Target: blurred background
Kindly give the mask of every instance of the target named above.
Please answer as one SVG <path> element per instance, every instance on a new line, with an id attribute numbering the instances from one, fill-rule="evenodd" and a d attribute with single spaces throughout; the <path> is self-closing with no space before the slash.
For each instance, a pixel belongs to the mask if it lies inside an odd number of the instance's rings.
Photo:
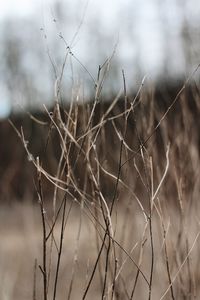
<path id="1" fill-rule="evenodd" d="M 124 87 L 122 69 L 125 75 L 127 94 L 134 95 L 138 90 L 145 77 L 145 86 L 152 88 L 159 86 L 164 87 L 163 96 L 171 102 L 185 80 L 197 66 L 200 61 L 200 2 L 196 0 L 166 0 L 161 2 L 157 0 L 124 0 L 107 1 L 103 0 L 90 1 L 86 0 L 36 0 L 9 0 L 0 2 L 0 88 L 1 92 L 0 103 L 0 139 L 4 142 L 0 148 L 0 157 L 1 161 L 0 170 L 1 181 L 0 188 L 0 196 L 5 203 L 15 198 L 23 199 L 31 198 L 35 191 L 33 183 L 33 170 L 28 162 L 22 145 L 16 133 L 7 121 L 7 116 L 12 116 L 12 120 L 20 131 L 22 126 L 25 130 L 27 141 L 32 142 L 32 150 L 35 155 L 40 155 L 44 149 L 46 133 L 31 119 L 29 113 L 39 114 L 39 120 L 47 118 L 43 104 L 51 108 L 55 100 L 55 91 L 62 73 L 61 99 L 65 104 L 73 100 L 86 101 L 93 99 L 99 66 L 103 67 L 110 60 L 109 68 L 103 85 L 102 98 L 112 101 L 114 96 Z M 195 79 L 199 84 L 198 74 Z"/>
<path id="2" fill-rule="evenodd" d="M 69 104 L 72 99 L 93 100 L 95 91 L 95 85 L 98 75 L 99 66 L 103 67 L 109 59 L 111 64 L 102 89 L 103 98 L 112 101 L 115 95 L 124 88 L 123 71 L 126 79 L 127 94 L 134 97 L 144 79 L 150 90 L 144 106 L 137 117 L 146 136 L 155 125 L 153 117 L 158 121 L 174 99 L 186 79 L 197 67 L 200 62 L 200 1 L 194 0 L 81 0 L 0 0 L 0 7 L 0 138 L 0 238 L 1 242 L 0 261 L 0 299 L 6 300 L 15 299 L 31 299 L 34 259 L 41 256 L 41 220 L 38 211 L 38 199 L 34 183 L 36 171 L 21 142 L 17 134 L 8 121 L 9 116 L 20 133 L 23 127 L 26 144 L 34 157 L 39 156 L 50 174 L 56 175 L 60 145 L 53 130 L 48 156 L 45 152 L 50 125 L 50 119 L 44 111 L 43 103 L 48 107 L 52 107 L 55 100 L 55 89 L 62 74 L 62 101 Z M 171 138 L 174 158 L 172 154 L 172 173 L 178 170 L 176 176 L 170 176 L 172 197 L 168 199 L 170 187 L 166 185 L 167 202 L 173 203 L 176 197 L 174 191 L 179 184 L 179 172 L 180 174 L 180 186 L 189 186 L 191 196 L 198 200 L 194 203 L 199 203 L 199 152 L 200 146 L 199 129 L 199 87 L 200 79 L 198 70 L 194 82 L 197 87 L 182 95 L 182 106 L 177 106 L 174 114 L 169 118 L 163 131 L 158 137 L 162 145 L 162 137 L 168 144 L 168 134 Z M 96 241 L 89 226 L 84 226 L 81 245 L 82 253 L 90 255 L 89 248 Z M 77 209 L 72 213 L 70 234 L 68 245 L 76 245 Z M 111 163 L 115 153 L 118 161 L 118 154 L 117 150 L 107 132 L 108 145 L 102 145 L 109 152 Z M 158 142 L 158 148 L 153 149 L 157 170 L 165 161 L 160 158 L 161 148 Z M 140 224 L 140 220 L 134 217 L 128 207 L 128 211 L 120 209 L 121 217 L 126 216 L 121 224 L 127 219 L 127 211 L 131 221 Z M 44 182 L 44 193 L 48 200 L 53 198 L 53 186 Z M 173 258 L 179 246 L 181 255 L 177 260 L 181 262 L 184 257 L 179 238 L 174 247 Z M 189 223 L 200 219 L 196 214 L 198 206 L 194 205 L 193 219 L 189 210 Z M 176 236 L 178 225 L 176 211 L 173 211 L 175 225 L 172 229 Z M 199 274 L 198 248 L 193 261 Z M 129 140 L 134 143 L 131 124 Z M 75 250 L 68 246 L 72 259 Z M 188 237 L 195 230 L 188 228 Z M 156 92 L 156 87 L 162 87 L 160 93 Z M 84 123 L 84 109 L 80 121 Z M 180 280 L 181 286 L 186 287 L 185 282 Z M 200 280 L 200 274 L 196 281 L 198 287 Z M 136 230 L 134 224 L 131 238 Z M 89 259 L 83 255 L 84 263 Z M 164 103 L 160 110 L 158 103 Z M 183 234 L 183 241 L 189 242 Z M 182 296 L 176 299 L 190 299 Z M 137 211 L 132 206 L 135 216 Z M 188 195 L 185 200 L 190 203 Z M 81 166 L 81 174 L 85 175 Z M 184 249 L 189 248 L 188 243 Z M 125 227 L 120 225 L 123 231 Z"/>
<path id="3" fill-rule="evenodd" d="M 161 2 L 157 0 L 124 0 L 107 1 L 99 0 L 92 1 L 84 0 L 59 0 L 55 1 L 45 0 L 19 0 L 0 1 L 0 53 L 1 57 L 0 74 L 1 97 L 0 102 L 0 116 L 5 118 L 11 111 L 20 112 L 24 109 L 41 109 L 43 103 L 51 104 L 54 98 L 54 91 L 55 81 L 60 75 L 68 46 L 73 54 L 68 56 L 65 68 L 63 82 L 63 90 L 68 101 L 69 89 L 77 87 L 84 87 L 85 98 L 92 95 L 94 84 L 93 80 L 97 79 L 98 66 L 103 64 L 113 53 L 109 75 L 104 86 L 104 93 L 108 95 L 119 91 L 123 87 L 122 68 L 125 72 L 127 87 L 130 93 L 136 91 L 145 75 L 150 82 L 162 83 L 166 82 L 174 84 L 183 79 L 199 64 L 200 36 L 200 2 L 196 0 L 166 0 Z"/>

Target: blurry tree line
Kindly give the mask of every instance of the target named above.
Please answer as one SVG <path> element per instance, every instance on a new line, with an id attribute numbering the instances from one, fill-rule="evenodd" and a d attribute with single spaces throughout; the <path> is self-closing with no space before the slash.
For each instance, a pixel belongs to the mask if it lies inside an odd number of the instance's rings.
<path id="1" fill-rule="evenodd" d="M 0 28 L 0 37 L 1 47 L 0 52 L 2 59 L 0 74 L 1 85 L 6 90 L 7 100 L 16 111 L 28 107 L 34 109 L 53 100 L 55 80 L 59 78 L 65 60 L 66 48 L 70 47 L 70 54 L 67 59 L 63 83 L 63 92 L 72 87 L 82 85 L 93 87 L 92 79 L 97 78 L 98 66 L 103 64 L 108 57 L 112 56 L 112 52 L 116 52 L 112 59 L 109 78 L 104 88 L 108 93 L 119 90 L 122 85 L 121 68 L 125 69 L 130 88 L 134 91 L 134 84 L 140 83 L 146 69 L 143 63 L 145 51 L 151 51 L 151 40 L 145 45 L 145 35 L 149 36 L 149 32 L 144 32 L 143 43 L 141 39 L 141 32 L 138 27 L 140 17 L 139 10 L 145 10 L 148 17 L 148 9 L 138 1 L 127 1 L 114 11 L 114 16 L 110 21 L 114 26 L 110 29 L 109 18 L 103 19 L 97 8 L 89 13 L 90 3 L 76 1 L 72 4 L 58 0 L 51 9 L 49 20 L 39 21 L 38 15 L 30 19 L 8 19 L 3 21 Z M 156 21 L 157 38 L 160 45 L 158 49 L 161 59 L 155 72 L 155 80 L 173 80 L 181 77 L 199 63 L 200 37 L 200 26 L 198 8 L 194 1 L 179 0 L 173 1 L 160 1 L 156 0 L 151 3 Z M 144 18 L 143 22 L 147 29 L 152 20 Z M 179 61 L 180 71 L 175 64 Z M 119 26 L 113 24 L 117 19 Z M 66 92 L 64 97 L 67 98 L 69 93 Z M 118 34 L 118 26 L 121 32 Z"/>

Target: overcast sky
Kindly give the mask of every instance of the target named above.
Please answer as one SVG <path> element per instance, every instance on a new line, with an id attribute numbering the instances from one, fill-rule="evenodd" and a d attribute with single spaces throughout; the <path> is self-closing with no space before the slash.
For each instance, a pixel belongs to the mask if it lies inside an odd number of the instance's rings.
<path id="1" fill-rule="evenodd" d="M 142 65 L 142 75 L 146 75 L 151 78 L 162 72 L 163 64 L 165 57 L 165 48 L 170 44 L 168 56 L 169 56 L 169 63 L 173 68 L 173 72 L 179 72 L 183 66 L 183 58 L 181 54 L 178 36 L 180 20 L 178 1 L 170 0 L 159 2 L 159 0 L 61 0 L 67 5 L 66 7 L 73 16 L 78 25 L 85 12 L 85 18 L 76 43 L 75 51 L 80 59 L 84 61 L 88 64 L 86 53 L 88 53 L 86 37 L 88 35 L 87 31 L 91 29 L 91 24 L 98 20 L 97 27 L 99 23 L 100 28 L 97 28 L 100 32 L 111 37 L 107 39 L 106 45 L 101 45 L 108 54 L 112 52 L 112 48 L 118 39 L 118 56 L 121 68 L 125 69 L 132 81 L 134 67 L 131 64 L 133 59 L 137 59 L 138 64 Z M 54 0 L 0 0 L 0 18 L 1 22 L 11 17 L 14 18 L 37 18 L 38 27 L 43 26 L 48 32 L 54 14 L 53 7 Z M 200 1 L 196 0 L 185 1 L 187 10 L 186 16 L 190 21 L 195 23 L 199 20 L 200 6 Z M 0 99 L 0 114 L 6 113 L 9 109 L 8 104 L 4 101 Z M 167 41 L 161 29 L 166 22 L 170 33 Z M 66 24 L 59 23 L 59 30 L 65 31 Z M 162 12 L 167 10 L 166 19 L 162 21 Z M 128 34 L 129 30 L 134 33 L 134 38 Z M 6 99 L 6 90 L 2 87 L 1 89 L 4 93 Z M 90 57 L 92 58 L 94 51 Z"/>
<path id="2" fill-rule="evenodd" d="M 112 43 L 106 45 L 109 49 L 119 38 L 118 49 L 118 53 L 120 53 L 122 67 L 126 67 L 126 62 L 131 59 L 135 55 L 140 55 L 139 59 L 141 60 L 144 67 L 144 72 L 153 73 L 158 69 L 163 58 L 164 52 L 162 48 L 162 41 L 163 37 L 161 32 L 159 29 L 160 23 L 157 0 L 91 0 L 62 0 L 70 10 L 76 14 L 74 18 L 81 18 L 87 3 L 87 5 L 85 17 L 77 47 L 80 57 L 85 56 L 80 49 L 84 49 L 84 43 L 85 39 L 84 34 L 87 30 L 87 24 L 90 24 L 90 19 L 100 19 L 100 31 L 106 35 L 108 31 L 113 38 Z M 0 9 L 0 15 L 1 21 L 7 17 L 26 17 L 37 16 L 38 21 L 42 26 L 44 22 L 48 29 L 48 22 L 51 17 L 53 4 L 57 0 L 0 0 L 1 4 Z M 177 22 L 176 5 L 174 5 L 172 0 L 167 0 L 169 6 L 171 11 L 171 24 L 174 28 L 173 32 L 176 39 L 176 26 Z M 129 23 L 131 31 L 133 26 L 137 27 L 135 31 L 135 41 L 130 41 L 127 35 Z M 176 51 L 176 46 L 174 50 Z"/>
<path id="3" fill-rule="evenodd" d="M 40 5 L 41 1 L 42 0 L 5 0 L 7 1 L 1 0 L 0 3 L 0 17 L 1 19 L 12 16 L 17 17 L 15 16 L 21 17 L 29 15 L 27 14 L 32 14 L 36 8 Z"/>

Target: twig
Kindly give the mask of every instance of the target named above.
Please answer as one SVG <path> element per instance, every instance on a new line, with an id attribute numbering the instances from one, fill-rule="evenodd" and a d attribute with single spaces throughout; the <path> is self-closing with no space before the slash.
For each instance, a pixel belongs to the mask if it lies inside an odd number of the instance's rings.
<path id="1" fill-rule="evenodd" d="M 59 271 L 60 267 L 60 263 L 62 252 L 63 243 L 64 231 L 65 220 L 66 208 L 67 198 L 65 193 L 64 198 L 64 200 L 63 211 L 61 227 L 60 236 L 60 242 L 58 256 L 56 270 L 55 280 L 54 282 L 53 299 L 54 300 L 56 299 L 57 286 L 58 280 Z"/>
<path id="2" fill-rule="evenodd" d="M 43 266 L 41 270 L 42 270 L 43 278 L 43 294 L 44 300 L 47 300 L 47 260 L 47 254 L 46 235 L 46 226 L 45 217 L 46 211 L 45 213 L 43 194 L 42 189 L 41 176 L 39 160 L 39 156 L 36 161 L 37 161 L 37 169 L 38 187 L 38 195 L 41 213 L 42 220 L 43 238 Z"/>
<path id="3" fill-rule="evenodd" d="M 171 283 L 165 291 L 159 300 L 160 300 L 164 299 L 166 295 L 170 289 L 173 283 L 174 283 L 178 276 L 181 270 L 187 261 L 194 247 L 197 242 L 197 241 L 199 238 L 200 232 L 198 232 L 191 247 L 188 252 L 186 256 L 178 270 L 174 276 Z"/>
<path id="4" fill-rule="evenodd" d="M 35 300 L 36 300 L 36 290 L 37 288 L 36 283 L 37 269 L 37 259 L 35 259 L 34 267 L 33 276 L 33 295 L 32 299 Z"/>

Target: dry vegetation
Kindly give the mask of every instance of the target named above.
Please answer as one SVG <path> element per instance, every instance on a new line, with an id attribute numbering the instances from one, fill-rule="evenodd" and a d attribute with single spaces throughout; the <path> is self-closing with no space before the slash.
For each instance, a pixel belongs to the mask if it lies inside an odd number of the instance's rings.
<path id="1" fill-rule="evenodd" d="M 100 69 L 93 102 L 81 103 L 81 97 L 77 92 L 67 109 L 60 100 L 59 88 L 56 94 L 56 103 L 52 113 L 45 107 L 46 121 L 33 119 L 43 132 L 45 143 L 43 151 L 39 156 L 31 151 L 33 140 L 28 143 L 24 128 L 16 128 L 15 124 L 10 120 L 22 143 L 29 161 L 35 168 L 33 185 L 36 191 L 37 199 L 34 204 L 19 204 L 11 209 L 3 208 L 1 214 L 1 277 L 0 299 L 7 299 L 128 299 L 198 299 L 200 294 L 199 253 L 200 216 L 199 197 L 199 150 L 200 140 L 199 135 L 200 91 L 192 75 L 173 98 L 164 91 L 157 93 L 151 88 L 145 88 L 142 84 L 135 98 L 127 97 L 124 78 L 124 91 L 106 105 L 101 98 L 102 80 Z"/>

